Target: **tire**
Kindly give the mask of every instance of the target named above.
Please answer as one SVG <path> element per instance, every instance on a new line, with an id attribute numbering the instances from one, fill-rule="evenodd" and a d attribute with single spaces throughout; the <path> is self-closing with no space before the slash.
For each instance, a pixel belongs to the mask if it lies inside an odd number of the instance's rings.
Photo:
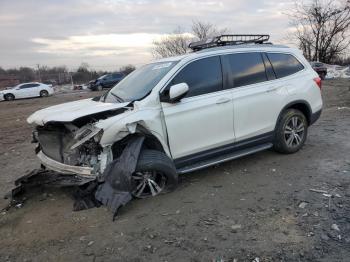
<path id="1" fill-rule="evenodd" d="M 40 93 L 40 97 L 48 97 L 49 94 L 48 91 L 44 90 L 41 90 Z"/>
<path id="2" fill-rule="evenodd" d="M 132 175 L 132 180 L 133 188 L 132 195 L 136 198 L 145 198 L 168 192 L 176 188 L 178 181 L 178 175 L 174 164 L 172 160 L 164 153 L 160 151 L 154 150 L 148 150 L 146 149 L 141 151 L 138 162 L 136 167 L 136 171 Z M 154 185 L 154 181 L 155 182 L 157 186 Z M 152 180 L 151 182 L 148 180 Z"/>
<path id="3" fill-rule="evenodd" d="M 288 109 L 283 112 L 277 124 L 275 132 L 275 136 L 274 147 L 275 151 L 285 154 L 289 154 L 294 153 L 300 150 L 304 144 L 306 140 L 307 136 L 308 123 L 306 118 L 304 114 L 300 111 L 296 109 Z"/>
<path id="4" fill-rule="evenodd" d="M 6 101 L 11 101 L 15 100 L 15 96 L 12 94 L 6 94 L 5 93 L 4 98 Z"/>

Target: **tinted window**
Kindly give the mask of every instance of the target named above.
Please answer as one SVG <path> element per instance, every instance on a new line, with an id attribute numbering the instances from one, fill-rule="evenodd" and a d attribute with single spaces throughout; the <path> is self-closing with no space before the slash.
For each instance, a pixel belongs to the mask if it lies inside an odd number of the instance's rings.
<path id="1" fill-rule="evenodd" d="M 295 73 L 303 69 L 304 69 L 304 67 L 294 56 L 287 54 L 272 53 L 268 53 L 267 55 L 272 64 L 274 70 L 277 77 L 278 78 L 284 77 Z"/>
<path id="2" fill-rule="evenodd" d="M 30 88 L 34 85 L 30 84 L 25 84 L 21 86 L 20 85 L 20 89 L 23 89 Z"/>
<path id="3" fill-rule="evenodd" d="M 267 75 L 266 77 L 265 67 L 260 53 L 240 53 L 238 54 L 233 54 L 227 56 L 231 69 L 232 79 L 233 79 L 234 87 L 236 87 L 253 84 L 265 81 L 267 81 Z"/>
<path id="4" fill-rule="evenodd" d="M 120 78 L 124 75 L 117 73 L 115 74 L 113 74 L 113 78 Z"/>
<path id="5" fill-rule="evenodd" d="M 265 53 L 263 55 L 262 53 L 264 63 L 265 65 L 265 69 L 268 80 L 272 80 L 276 79 L 276 77 L 271 64 Z"/>
<path id="6" fill-rule="evenodd" d="M 174 78 L 171 82 L 169 86 L 181 83 L 187 83 L 189 87 L 189 91 L 186 96 L 187 97 L 196 96 L 204 94 L 218 91 L 222 90 L 222 75 L 220 57 L 211 57 L 198 60 L 191 63 L 181 70 Z"/>

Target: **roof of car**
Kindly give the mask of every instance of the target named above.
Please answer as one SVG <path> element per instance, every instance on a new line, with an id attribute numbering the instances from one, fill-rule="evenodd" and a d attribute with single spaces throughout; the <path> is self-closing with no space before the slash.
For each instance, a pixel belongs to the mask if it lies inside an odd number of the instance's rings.
<path id="1" fill-rule="evenodd" d="M 245 45 L 241 45 L 225 46 L 209 48 L 200 51 L 194 52 L 190 52 L 183 55 L 176 56 L 165 58 L 163 58 L 159 60 L 153 61 L 156 62 L 170 62 L 179 61 L 186 58 L 195 57 L 199 57 L 204 56 L 207 54 L 215 54 L 228 53 L 233 50 L 237 51 L 242 50 L 246 51 L 247 50 L 251 49 L 265 51 L 273 51 L 274 49 L 287 51 L 294 51 L 299 50 L 283 45 L 261 44 L 247 44 Z"/>

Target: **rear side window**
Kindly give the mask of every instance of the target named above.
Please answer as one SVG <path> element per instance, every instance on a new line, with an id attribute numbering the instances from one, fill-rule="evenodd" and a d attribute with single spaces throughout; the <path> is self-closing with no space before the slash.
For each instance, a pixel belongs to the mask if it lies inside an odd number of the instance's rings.
<path id="1" fill-rule="evenodd" d="M 191 63 L 181 70 L 173 79 L 170 84 L 170 86 L 181 83 L 187 83 L 189 87 L 189 91 L 185 97 L 189 97 L 201 95 L 222 90 L 222 74 L 220 58 L 218 57 L 210 57 L 195 61 Z"/>
<path id="2" fill-rule="evenodd" d="M 227 56 L 231 69 L 231 75 L 234 83 L 234 87 L 238 87 L 267 81 L 267 75 L 266 77 L 265 67 L 260 53 L 239 53 L 237 54 L 233 54 Z"/>
<path id="3" fill-rule="evenodd" d="M 24 89 L 33 87 L 33 85 L 31 84 L 25 84 L 21 86 L 20 85 L 20 89 Z"/>
<path id="4" fill-rule="evenodd" d="M 274 70 L 277 77 L 277 78 L 281 78 L 295 73 L 304 69 L 304 66 L 293 56 L 289 54 L 271 53 L 267 53 L 267 55 L 272 65 Z"/>

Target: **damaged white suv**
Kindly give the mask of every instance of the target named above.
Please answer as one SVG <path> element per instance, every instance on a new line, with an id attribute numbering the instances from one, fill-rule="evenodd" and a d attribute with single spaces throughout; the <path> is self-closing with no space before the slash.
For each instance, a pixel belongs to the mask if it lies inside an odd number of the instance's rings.
<path id="1" fill-rule="evenodd" d="M 142 137 L 142 147 L 134 160 L 135 166 L 131 176 L 134 185 L 132 193 L 135 197 L 144 197 L 166 191 L 176 186 L 178 174 L 189 172 L 270 148 L 282 153 L 294 153 L 302 147 L 306 139 L 308 127 L 318 119 L 322 110 L 321 80 L 299 50 L 255 41 L 241 42 L 231 40 L 232 35 L 217 37 L 210 41 L 194 43 L 190 46 L 195 52 L 181 56 L 164 59 L 145 65 L 133 72 L 108 92 L 100 97 L 62 104 L 38 111 L 28 118 L 29 123 L 35 125 L 34 142 L 38 143 L 36 154 L 45 168 L 61 173 L 76 175 L 92 180 L 102 176 L 106 170 L 119 169 L 118 165 L 111 166 L 123 153 L 128 146 L 128 141 L 136 137 Z M 119 161 L 119 165 L 128 165 Z"/>

